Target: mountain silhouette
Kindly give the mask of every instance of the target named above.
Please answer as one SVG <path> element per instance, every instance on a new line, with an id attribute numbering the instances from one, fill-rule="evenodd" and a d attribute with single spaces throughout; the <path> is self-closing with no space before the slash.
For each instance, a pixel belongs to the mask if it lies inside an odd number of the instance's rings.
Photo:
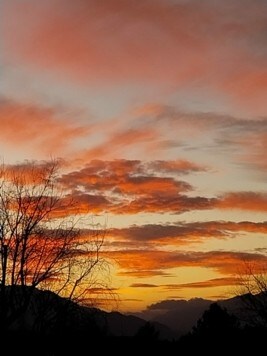
<path id="1" fill-rule="evenodd" d="M 194 298 L 189 300 L 164 300 L 146 307 L 147 309 L 135 315 L 150 322 L 158 322 L 165 325 L 170 329 L 174 331 L 175 335 L 179 337 L 191 331 L 205 311 L 207 310 L 214 301 L 200 298 Z M 250 325 L 257 322 L 258 324 L 266 322 L 267 300 L 266 294 L 262 293 L 257 295 L 247 294 L 223 300 L 217 300 L 217 302 L 221 307 L 226 309 L 230 313 L 237 317 L 240 322 L 241 326 Z M 259 306 L 262 306 L 262 311 L 259 311 Z M 262 317 L 258 314 L 262 313 Z"/>
<path id="2" fill-rule="evenodd" d="M 15 288 L 15 305 L 9 305 L 9 314 L 16 313 L 16 318 L 8 325 L 8 329 L 18 331 L 30 330 L 47 334 L 51 334 L 59 331 L 63 333 L 70 330 L 74 332 L 86 332 L 102 334 L 106 336 L 125 337 L 131 337 L 136 335 L 140 329 L 146 326 L 147 321 L 139 317 L 132 315 L 127 315 L 117 312 L 108 312 L 95 308 L 80 305 L 68 299 L 63 298 L 50 291 L 34 289 L 34 292 L 28 288 L 23 288 L 17 285 Z M 156 321 L 151 324 L 161 339 L 171 339 L 176 335 L 166 326 Z M 23 299 L 30 296 L 29 301 L 25 310 L 21 308 L 23 304 Z M 12 292 L 14 293 L 14 287 Z"/>
<path id="3" fill-rule="evenodd" d="M 197 321 L 202 315 L 205 310 L 209 307 L 212 301 L 199 298 L 195 298 L 190 300 L 165 300 L 151 305 L 143 312 L 136 314 L 140 317 L 151 322 L 158 322 L 165 325 L 175 332 L 177 338 L 178 337 L 190 331 Z"/>
<path id="4" fill-rule="evenodd" d="M 50 291 L 44 291 L 36 289 L 31 290 L 30 299 L 26 309 L 20 313 L 16 313 L 17 317 L 8 325 L 8 329 L 18 332 L 23 332 L 27 330 L 49 335 L 55 334 L 78 333 L 109 337 L 131 337 L 148 333 L 157 335 L 160 340 L 169 340 L 176 339 L 185 334 L 191 331 L 203 314 L 210 306 L 214 301 L 198 298 L 187 300 L 166 300 L 150 305 L 146 310 L 135 315 L 131 314 L 123 314 L 119 312 L 108 312 L 95 308 L 80 305 L 70 300 L 61 297 Z M 248 306 L 259 304 L 266 306 L 266 295 L 263 294 L 255 295 L 249 294 L 228 299 L 216 301 L 220 306 L 237 317 L 243 326 L 260 319 L 255 310 L 247 308 Z M 15 289 L 16 301 L 17 305 L 10 306 L 10 313 L 18 311 L 25 296 L 25 288 L 17 286 Z M 148 321 L 150 326 L 147 326 Z"/>

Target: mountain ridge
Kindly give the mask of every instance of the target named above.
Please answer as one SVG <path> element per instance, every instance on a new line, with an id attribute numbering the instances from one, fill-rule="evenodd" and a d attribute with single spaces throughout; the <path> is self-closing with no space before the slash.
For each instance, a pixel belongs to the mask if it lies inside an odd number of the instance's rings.
<path id="1" fill-rule="evenodd" d="M 183 299 L 175 300 L 176 299 L 168 300 L 164 300 L 151 305 L 145 310 L 139 313 L 134 314 L 150 322 L 158 322 L 165 325 L 175 332 L 178 337 L 190 332 L 204 312 L 209 308 L 212 303 L 217 303 L 231 314 L 235 315 L 243 325 L 250 323 L 255 316 L 257 312 L 247 306 L 260 300 L 267 306 L 267 301 L 266 294 L 262 293 L 263 294 L 253 295 L 250 293 L 225 299 L 212 300 L 200 298 L 194 298 L 187 300 Z"/>
<path id="2" fill-rule="evenodd" d="M 212 303 L 217 302 L 221 307 L 226 308 L 228 312 L 238 317 L 244 325 L 253 315 L 252 311 L 248 311 L 245 307 L 245 302 L 251 300 L 256 301 L 260 299 L 266 301 L 266 295 L 258 295 L 254 296 L 249 294 L 216 301 L 200 298 L 193 298 L 189 300 L 164 300 L 148 306 L 146 310 L 138 313 L 122 313 L 118 311 L 113 311 L 109 312 L 97 308 L 81 305 L 70 300 L 61 297 L 50 291 L 35 289 L 33 291 L 29 289 L 23 289 L 17 286 L 15 289 L 17 302 L 23 299 L 21 297 L 25 291 L 32 291 L 29 304 L 27 308 L 11 326 L 12 330 L 43 330 L 46 332 L 52 331 L 56 329 L 89 331 L 93 333 L 98 332 L 107 336 L 111 336 L 120 337 L 120 336 L 131 337 L 137 335 L 139 331 L 149 323 L 161 340 L 169 340 L 176 339 L 192 330 L 205 311 L 209 308 Z M 12 289 L 7 287 L 7 291 Z"/>
<path id="3" fill-rule="evenodd" d="M 9 305 L 9 310 L 7 314 L 15 313 L 19 316 L 9 326 L 9 330 L 36 330 L 48 333 L 56 329 L 69 329 L 96 332 L 110 336 L 121 337 L 119 336 L 131 337 L 137 335 L 140 329 L 146 326 L 147 321 L 135 315 L 129 315 L 116 311 L 107 312 L 98 308 L 81 305 L 68 299 L 59 296 L 51 291 L 35 289 L 33 290 L 29 287 L 23 287 L 17 286 L 14 288 L 10 287 L 6 287 L 6 291 L 7 297 L 10 296 L 12 291 L 15 302 Z M 158 335 L 160 339 L 173 339 L 176 334 L 166 326 L 156 321 L 150 323 Z M 30 298 L 24 311 L 23 299 Z"/>

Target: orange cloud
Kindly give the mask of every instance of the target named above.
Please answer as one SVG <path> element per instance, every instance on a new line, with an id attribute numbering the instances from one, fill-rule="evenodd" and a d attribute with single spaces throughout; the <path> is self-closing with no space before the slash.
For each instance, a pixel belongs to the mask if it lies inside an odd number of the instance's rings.
<path id="1" fill-rule="evenodd" d="M 219 198 L 191 197 L 177 193 L 163 191 L 164 186 L 157 190 L 157 186 L 147 184 L 147 195 L 145 195 L 145 184 L 136 187 L 136 191 L 134 185 L 128 184 L 132 189 L 126 190 L 127 185 L 121 185 L 125 190 L 116 190 L 109 192 L 115 195 L 114 199 L 108 196 L 101 194 L 73 193 L 77 203 L 77 210 L 98 212 L 103 211 L 109 211 L 115 214 L 135 214 L 140 212 L 161 213 L 165 213 L 170 212 L 178 214 L 193 210 L 213 209 L 216 208 L 228 210 L 242 210 L 263 212 L 267 210 L 267 203 L 265 194 L 261 194 L 249 192 L 239 193 L 229 193 L 224 196 Z M 213 231 L 214 236 L 223 236 L 217 231 Z M 211 235 L 213 232 L 203 232 L 202 236 Z M 243 231 L 252 232 L 252 227 L 247 226 L 248 230 L 244 229 Z M 132 198 L 135 193 L 136 197 Z M 228 234 L 225 232 L 224 237 Z"/>
<path id="2" fill-rule="evenodd" d="M 167 212 L 171 211 L 179 213 L 193 209 L 206 209 L 211 207 L 213 203 L 212 199 L 201 197 L 189 197 L 180 193 L 189 191 L 193 188 L 187 183 L 178 179 L 172 175 L 177 175 L 203 169 L 199 166 L 190 162 L 178 161 L 170 161 L 164 165 L 162 161 L 148 162 L 142 162 L 137 160 L 131 161 L 127 160 L 101 161 L 92 161 L 84 168 L 79 171 L 71 172 L 62 176 L 60 180 L 64 187 L 72 189 L 79 200 L 83 200 L 83 195 L 94 194 L 100 198 L 100 194 L 107 202 L 112 202 L 109 206 L 109 210 L 116 214 L 123 214 L 127 213 L 132 214 L 142 211 L 149 212 Z M 172 174 L 168 175 L 170 169 L 172 170 Z M 172 162 L 175 168 L 171 168 Z"/>
<path id="3" fill-rule="evenodd" d="M 209 198 L 201 196 L 189 196 L 184 194 L 193 190 L 190 184 L 179 179 L 180 174 L 198 171 L 205 171 L 205 168 L 191 162 L 177 161 L 158 161 L 144 162 L 137 160 L 121 160 L 107 161 L 93 160 L 80 170 L 71 172 L 62 176 L 60 180 L 64 187 L 72 190 L 77 199 L 77 203 L 82 205 L 86 208 L 90 202 L 90 198 L 100 207 L 99 211 L 103 208 L 104 211 L 110 211 L 116 214 L 134 214 L 140 212 L 145 212 L 162 213 L 166 212 L 181 213 L 192 210 L 212 209 L 216 208 L 225 209 L 236 209 L 256 211 L 266 211 L 267 207 L 267 199 L 265 193 L 241 192 L 227 193 L 219 197 Z M 218 232 L 213 231 L 217 237 Z"/>
<path id="4" fill-rule="evenodd" d="M 193 162 L 191 162 L 187 160 L 174 160 L 170 161 L 156 160 L 158 161 L 154 161 L 149 164 L 150 167 L 157 172 L 158 171 L 169 173 L 184 174 L 186 174 L 194 172 L 203 172 L 207 170 L 207 168 L 203 166 L 197 164 Z"/>
<path id="5" fill-rule="evenodd" d="M 227 193 L 219 197 L 209 198 L 202 196 L 190 196 L 185 194 L 194 190 L 187 182 L 180 180 L 180 175 L 203 170 L 204 168 L 193 163 L 181 161 L 159 161 L 121 160 L 107 161 L 93 160 L 82 169 L 64 174 L 59 178 L 59 183 L 67 190 L 67 194 L 62 201 L 63 211 L 54 212 L 61 216 L 90 212 L 97 213 L 107 211 L 117 214 L 133 214 L 141 212 L 163 213 L 170 212 L 179 214 L 187 211 L 209 209 L 234 209 L 256 211 L 267 211 L 267 197 L 265 193 L 243 192 L 237 192 Z M 238 223 L 218 221 L 214 222 L 167 225 L 148 225 L 141 227 L 131 227 L 127 229 L 110 231 L 125 239 L 131 238 L 135 241 L 140 233 L 146 241 L 160 240 L 180 244 L 201 240 L 206 237 L 228 237 L 236 231 L 255 232 L 265 232 L 265 224 L 255 224 L 251 222 L 242 222 Z M 10 170 L 22 169 L 27 174 L 27 168 L 31 169 L 31 165 L 26 162 L 22 165 L 8 166 Z M 47 162 L 41 162 L 35 166 L 42 170 Z M 73 204 L 68 203 L 72 200 Z"/>
<path id="6" fill-rule="evenodd" d="M 85 214 L 91 213 L 96 214 L 104 212 L 102 211 L 107 211 L 112 210 L 115 204 L 114 200 L 113 202 L 104 196 L 96 194 L 81 194 L 77 192 L 74 192 L 69 195 L 63 198 L 61 204 L 62 208 L 61 208 L 54 212 L 54 216 L 61 217 L 72 215 Z"/>
<path id="7" fill-rule="evenodd" d="M 267 257 L 261 254 L 255 253 L 227 252 L 218 251 L 204 252 L 186 252 L 184 253 L 153 250 L 123 250 L 121 251 L 113 251 L 105 252 L 106 256 L 117 262 L 119 266 L 122 270 L 120 274 L 136 276 L 137 277 L 147 277 L 155 275 L 164 275 L 164 272 L 171 273 L 171 268 L 184 267 L 203 267 L 212 269 L 223 274 L 234 274 L 238 273 L 240 268 L 240 274 L 244 268 L 244 262 L 246 261 L 253 264 L 255 270 L 261 270 L 263 265 L 267 263 Z"/>
<path id="8" fill-rule="evenodd" d="M 30 161 L 26 160 L 21 163 L 15 164 L 5 164 L 4 162 L 1 168 L 1 177 L 6 181 L 10 181 L 14 183 L 14 180 L 17 184 L 22 183 L 25 185 L 30 185 L 34 183 L 36 185 L 43 184 L 44 177 L 47 177 L 47 175 L 55 175 L 58 173 L 57 169 L 59 169 L 63 163 L 61 160 L 41 161 Z M 21 182 L 17 179 L 21 178 Z"/>
<path id="9" fill-rule="evenodd" d="M 172 194 L 163 194 L 161 195 L 156 193 L 152 196 L 146 196 L 135 199 L 122 205 L 122 207 L 116 206 L 112 211 L 115 213 L 124 213 L 133 214 L 141 212 L 162 213 L 168 212 L 172 212 L 178 214 L 183 213 L 187 211 L 194 210 L 210 209 L 213 205 L 213 199 L 202 197 L 188 197 L 184 195 L 179 194 L 175 196 Z"/>
<path id="10" fill-rule="evenodd" d="M 240 283 L 240 279 L 236 277 L 222 277 L 220 278 L 215 278 L 203 281 L 187 283 L 175 284 L 167 284 L 159 285 L 143 283 L 134 283 L 130 285 L 130 287 L 135 288 L 159 288 L 159 287 L 163 288 L 167 290 L 176 290 L 188 288 L 191 289 L 203 288 L 207 288 L 223 286 L 228 286 L 237 285 Z"/>
<path id="11" fill-rule="evenodd" d="M 169 291 L 189 288 L 190 289 L 195 288 L 193 289 L 204 288 L 220 287 L 225 286 L 237 286 L 240 282 L 240 278 L 234 277 L 222 277 L 218 278 L 214 278 L 203 281 L 187 283 L 171 284 L 158 284 L 160 285 L 145 283 L 134 283 L 129 286 L 132 288 L 162 288 Z"/>
<path id="12" fill-rule="evenodd" d="M 145 270 L 130 270 L 132 271 L 124 270 L 120 270 L 117 274 L 118 276 L 129 277 L 140 278 L 155 277 L 159 276 L 163 277 L 167 277 L 172 276 L 172 274 L 165 271 L 157 270 L 158 269 L 152 270 L 147 270 L 143 269 Z"/>
<path id="13" fill-rule="evenodd" d="M 163 244 L 184 245 L 196 242 L 204 241 L 208 238 L 226 238 L 235 237 L 237 233 L 243 233 L 241 232 L 267 234 L 267 222 L 258 223 L 250 222 L 245 222 L 211 221 L 209 222 L 182 223 L 172 224 L 167 224 L 163 225 L 159 224 L 150 224 L 139 226 L 131 226 L 127 228 L 114 228 L 109 230 L 109 236 L 114 237 L 117 241 L 122 239 L 121 244 L 123 247 L 123 240 L 126 247 L 130 241 L 137 244 L 141 241 L 143 243 L 157 242 Z"/>
<path id="14" fill-rule="evenodd" d="M 190 162 L 176 161 L 154 161 L 144 162 L 137 160 L 126 160 L 104 161 L 97 160 L 89 162 L 83 169 L 64 174 L 59 178 L 59 182 L 68 193 L 61 202 L 65 209 L 58 212 L 59 216 L 90 212 L 98 213 L 108 211 L 117 214 L 132 214 L 143 212 L 165 213 L 166 212 L 181 213 L 192 210 L 212 209 L 216 208 L 223 209 L 236 209 L 256 211 L 266 211 L 267 207 L 266 193 L 240 192 L 227 193 L 219 197 L 209 198 L 198 196 L 189 196 L 184 194 L 193 190 L 190 184 L 179 179 L 180 174 L 203 170 L 202 167 Z M 112 230 L 124 239 L 130 236 L 134 241 L 140 233 L 146 241 L 150 241 L 159 239 L 171 242 L 177 237 L 176 243 L 184 243 L 184 237 L 188 238 L 186 243 L 210 236 L 217 237 L 228 237 L 233 231 L 263 232 L 266 226 L 248 222 L 232 223 L 234 222 L 214 222 L 168 225 L 164 226 L 154 225 L 149 225 L 142 227 L 132 227 L 127 230 Z M 22 169 L 26 172 L 32 166 L 26 162 L 21 165 L 7 167 L 11 170 Z M 47 162 L 42 162 L 36 166 L 42 170 Z M 75 204 L 68 205 L 71 199 Z"/>
<path id="15" fill-rule="evenodd" d="M 204 171 L 204 168 L 197 164 L 186 161 L 155 161 L 149 162 L 137 160 L 130 160 L 118 159 L 120 160 L 106 161 L 94 160 L 87 164 L 84 168 L 79 171 L 70 172 L 62 177 L 61 182 L 66 186 L 74 189 L 78 186 L 82 186 L 86 189 L 97 191 L 106 191 L 110 190 L 119 193 L 131 195 L 148 195 L 156 192 L 160 193 L 173 194 L 191 190 L 191 186 L 187 183 L 183 181 L 177 180 L 172 176 L 166 174 L 170 173 L 185 174 L 196 171 Z"/>
<path id="16" fill-rule="evenodd" d="M 191 185 L 177 178 L 180 174 L 202 169 L 196 165 L 189 162 L 185 162 L 174 161 L 175 169 L 171 168 L 172 174 L 169 175 L 169 167 L 166 172 L 166 167 L 162 161 L 144 162 L 137 160 L 124 160 L 106 161 L 94 160 L 80 170 L 70 172 L 58 178 L 58 182 L 64 190 L 66 188 L 66 195 L 61 198 L 61 207 L 54 212 L 54 216 L 61 217 L 91 212 L 92 213 L 100 213 L 104 211 L 108 211 L 117 214 L 131 214 L 142 211 L 149 212 L 168 212 L 170 211 L 179 213 L 193 209 L 205 209 L 212 206 L 212 199 L 208 199 L 201 197 L 189 197 L 180 193 L 192 190 Z M 53 163 L 44 161 L 36 162 L 34 172 L 31 162 L 26 161 L 22 164 L 5 166 L 11 172 L 20 170 L 27 179 L 35 179 L 44 169 Z M 165 164 L 172 166 L 172 160 Z"/>
<path id="17" fill-rule="evenodd" d="M 215 206 L 221 209 L 235 209 L 253 211 L 260 211 L 264 212 L 267 211 L 267 193 L 245 192 L 231 192 L 233 193 L 228 193 L 223 196 L 217 200 Z"/>

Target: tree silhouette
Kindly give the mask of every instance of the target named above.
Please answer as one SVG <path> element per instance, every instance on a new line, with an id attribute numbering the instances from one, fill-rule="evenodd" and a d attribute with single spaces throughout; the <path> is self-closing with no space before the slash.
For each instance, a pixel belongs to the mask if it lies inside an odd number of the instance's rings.
<path id="1" fill-rule="evenodd" d="M 209 309 L 204 312 L 202 316 L 198 321 L 197 324 L 190 333 L 181 338 L 179 343 L 180 349 L 187 352 L 198 352 L 202 351 L 209 354 L 214 354 L 217 350 L 224 351 L 229 350 L 230 345 L 238 345 L 240 338 L 239 332 L 240 334 L 239 324 L 235 316 L 230 315 L 225 308 L 222 308 L 217 302 L 210 305 Z"/>
<path id="2" fill-rule="evenodd" d="M 157 330 L 156 329 L 154 325 L 149 322 L 147 322 L 142 326 L 140 327 L 135 336 L 136 339 L 143 342 L 154 342 L 158 341 L 159 337 L 159 331 Z"/>
<path id="3" fill-rule="evenodd" d="M 217 303 L 212 303 L 207 311 L 204 312 L 202 317 L 198 321 L 196 327 L 194 327 L 193 332 L 194 334 L 203 336 L 208 335 L 219 336 L 232 333 L 239 327 L 238 322 L 235 316 L 229 314 L 227 310 L 223 308 Z"/>
<path id="4" fill-rule="evenodd" d="M 96 228 L 81 229 L 75 203 L 71 197 L 71 192 L 62 190 L 59 181 L 59 172 L 60 164 L 56 161 L 42 163 L 28 162 L 22 165 L 12 166 L 3 165 L 0 170 L 0 320 L 2 329 L 6 329 L 18 321 L 22 314 L 29 308 L 36 288 L 49 290 L 59 295 L 77 301 L 84 301 L 90 294 L 90 288 L 97 286 L 99 274 L 104 267 L 105 262 L 100 254 L 104 238 L 104 230 Z M 67 213 L 71 211 L 71 216 Z"/>

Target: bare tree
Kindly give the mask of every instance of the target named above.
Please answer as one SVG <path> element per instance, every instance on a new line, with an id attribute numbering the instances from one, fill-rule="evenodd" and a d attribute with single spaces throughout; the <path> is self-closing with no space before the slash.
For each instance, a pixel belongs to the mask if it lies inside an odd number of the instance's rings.
<path id="1" fill-rule="evenodd" d="M 13 324 L 25 311 L 29 306 L 31 299 L 37 288 L 52 291 L 61 296 L 77 301 L 85 301 L 90 295 L 90 289 L 100 285 L 99 272 L 103 271 L 105 262 L 100 253 L 103 243 L 105 230 L 94 226 L 86 229 L 80 225 L 80 221 L 75 211 L 75 203 L 71 198 L 70 192 L 65 192 L 60 188 L 59 179 L 59 163 L 55 161 L 39 164 L 32 161 L 21 165 L 12 166 L 2 165 L 0 172 L 0 312 L 1 326 L 5 328 Z"/>
<path id="2" fill-rule="evenodd" d="M 245 262 L 243 268 L 242 272 L 239 278 L 239 285 L 236 293 L 241 299 L 243 306 L 243 318 L 245 322 L 252 326 L 264 327 L 265 329 L 267 326 L 267 269 L 265 265 L 258 266 L 253 264 L 249 262 Z"/>

